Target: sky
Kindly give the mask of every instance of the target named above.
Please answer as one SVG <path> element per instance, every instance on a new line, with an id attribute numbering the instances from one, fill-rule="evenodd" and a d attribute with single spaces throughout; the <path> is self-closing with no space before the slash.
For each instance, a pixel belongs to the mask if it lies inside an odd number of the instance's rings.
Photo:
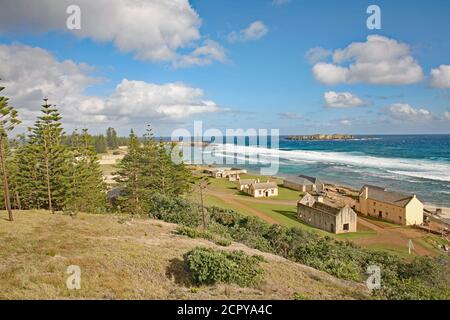
<path id="1" fill-rule="evenodd" d="M 192 130 L 194 121 L 203 121 L 203 129 L 279 129 L 281 134 L 345 133 L 354 134 L 450 134 L 450 2 L 446 0 L 423 1 L 245 0 L 39 0 L 0 0 L 0 83 L 23 121 L 22 130 L 32 125 L 45 96 L 61 110 L 66 131 L 87 127 L 94 133 L 103 132 L 112 125 L 124 136 L 131 128 L 140 133 L 151 123 L 157 135 L 168 136 L 177 128 Z M 369 29 L 366 22 L 370 15 L 366 9 L 371 5 L 378 5 L 381 13 L 381 29 Z M 67 20 L 77 27 L 70 5 L 77 5 L 80 10 L 79 29 L 68 29 Z"/>

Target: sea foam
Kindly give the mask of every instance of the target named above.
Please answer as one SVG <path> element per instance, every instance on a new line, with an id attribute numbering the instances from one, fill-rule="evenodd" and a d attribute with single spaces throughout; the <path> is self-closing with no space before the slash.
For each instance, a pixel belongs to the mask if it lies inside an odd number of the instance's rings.
<path id="1" fill-rule="evenodd" d="M 335 165 L 353 166 L 355 167 L 381 170 L 387 173 L 430 180 L 445 181 L 450 181 L 450 163 L 426 160 L 378 157 L 363 155 L 356 155 L 351 153 L 341 152 L 308 151 L 304 150 L 282 150 L 266 148 L 228 144 L 218 144 L 214 146 L 214 152 L 215 156 L 226 156 L 235 155 L 239 158 L 248 157 L 254 160 L 259 159 L 260 163 L 268 163 L 276 159 L 302 163 L 312 163 L 314 162 Z"/>

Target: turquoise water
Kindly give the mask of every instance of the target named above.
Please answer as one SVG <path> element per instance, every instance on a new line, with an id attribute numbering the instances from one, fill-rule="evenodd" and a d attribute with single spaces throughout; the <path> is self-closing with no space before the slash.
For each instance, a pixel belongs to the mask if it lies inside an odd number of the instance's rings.
<path id="1" fill-rule="evenodd" d="M 280 138 L 279 149 L 276 153 L 279 159 L 279 176 L 303 174 L 317 176 L 328 182 L 344 185 L 359 189 L 362 185 L 367 183 L 386 187 L 392 190 L 408 193 L 415 193 L 424 202 L 450 207 L 450 135 L 398 135 L 396 136 L 357 136 L 354 140 L 331 141 L 289 141 L 284 136 Z M 215 157 L 238 160 L 237 165 L 256 171 L 262 167 L 267 167 L 269 162 L 276 160 L 268 148 L 251 146 L 245 145 L 235 146 L 231 153 L 225 146 L 231 145 L 216 145 L 216 149 L 213 153 Z M 251 164 L 249 160 L 258 155 L 259 164 Z"/>

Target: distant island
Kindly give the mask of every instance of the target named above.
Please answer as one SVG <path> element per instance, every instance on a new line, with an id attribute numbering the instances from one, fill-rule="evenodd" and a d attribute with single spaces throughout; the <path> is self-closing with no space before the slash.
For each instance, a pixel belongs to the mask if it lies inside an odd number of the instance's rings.
<path id="1" fill-rule="evenodd" d="M 345 140 L 354 139 L 354 135 L 340 134 L 317 134 L 315 135 L 295 135 L 289 136 L 288 135 L 287 140 L 296 140 L 300 141 L 309 140 Z"/>

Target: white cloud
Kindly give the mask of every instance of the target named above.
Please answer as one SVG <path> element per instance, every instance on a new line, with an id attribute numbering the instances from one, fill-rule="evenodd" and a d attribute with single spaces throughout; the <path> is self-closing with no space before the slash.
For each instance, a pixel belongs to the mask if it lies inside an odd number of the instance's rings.
<path id="1" fill-rule="evenodd" d="M 332 51 L 325 49 L 321 47 L 315 47 L 310 49 L 306 52 L 305 57 L 309 63 L 314 64 L 324 60 L 332 55 Z"/>
<path id="2" fill-rule="evenodd" d="M 218 43 L 212 40 L 206 40 L 203 45 L 197 48 L 190 54 L 179 57 L 173 64 L 174 67 L 179 68 L 187 67 L 196 65 L 199 66 L 204 65 L 208 65 L 216 61 L 224 63 L 228 61 L 224 48 Z"/>
<path id="3" fill-rule="evenodd" d="M 133 117 L 149 117 L 155 119 L 161 118 L 164 119 L 179 120 L 196 114 L 220 111 L 220 108 L 212 101 L 203 100 L 203 90 L 191 87 L 181 83 L 156 84 L 139 81 L 131 81 L 124 79 L 116 88 L 113 94 L 104 100 L 104 112 L 111 114 L 118 114 L 122 116 Z"/>
<path id="4" fill-rule="evenodd" d="M 433 114 L 429 110 L 421 108 L 415 108 L 408 104 L 395 103 L 387 107 L 387 111 L 388 115 L 393 118 L 397 120 L 406 121 L 425 121 L 433 119 Z"/>
<path id="5" fill-rule="evenodd" d="M 333 63 L 320 62 L 314 65 L 313 70 L 313 74 L 316 79 L 321 82 L 328 85 L 362 83 L 382 85 L 391 85 L 410 84 L 418 82 L 423 79 L 423 75 L 422 68 L 412 56 L 408 45 L 386 37 L 377 35 L 369 35 L 366 42 L 358 43 L 353 43 L 343 49 L 335 50 L 333 54 Z"/>
<path id="6" fill-rule="evenodd" d="M 0 45 L 0 72 L 6 95 L 11 98 L 11 105 L 17 108 L 26 126 L 30 125 L 39 111 L 43 96 L 48 97 L 50 102 L 57 105 L 64 117 L 65 123 L 93 123 L 115 121 L 141 120 L 145 118 L 162 120 L 170 122 L 179 121 L 196 114 L 217 112 L 223 110 L 214 102 L 203 98 L 204 94 L 201 89 L 192 87 L 182 83 L 153 84 L 142 81 L 132 81 L 124 79 L 109 97 L 89 96 L 85 94 L 86 88 L 102 80 L 91 76 L 93 68 L 87 65 L 76 63 L 72 61 L 59 61 L 47 51 L 42 49 L 17 44 L 12 46 Z"/>
<path id="7" fill-rule="evenodd" d="M 446 111 L 443 116 L 445 120 L 449 120 L 450 122 L 450 112 Z"/>
<path id="8" fill-rule="evenodd" d="M 450 65 L 442 65 L 438 67 L 440 68 L 432 69 L 431 72 L 431 86 L 438 88 L 450 88 Z"/>
<path id="9" fill-rule="evenodd" d="M 299 120 L 303 119 L 303 116 L 299 115 L 299 114 L 292 112 L 283 112 L 278 114 L 280 118 L 280 119 L 293 120 Z"/>
<path id="10" fill-rule="evenodd" d="M 261 21 L 256 21 L 252 23 L 246 28 L 237 32 L 235 31 L 231 32 L 228 36 L 228 41 L 232 43 L 252 41 L 260 39 L 265 36 L 268 32 L 269 31 L 266 25 Z"/>
<path id="11" fill-rule="evenodd" d="M 70 32 L 81 38 L 88 38 L 100 42 L 112 42 L 121 52 L 133 53 L 136 59 L 157 62 L 173 62 L 180 58 L 179 49 L 193 47 L 201 38 L 200 29 L 201 19 L 191 6 L 188 0 L 95 0 L 79 0 L 74 2 L 81 8 L 81 30 L 67 30 L 66 21 L 69 15 L 65 13 L 68 6 L 75 3 L 71 0 L 36 0 L 0 0 L 0 33 L 19 30 L 34 32 L 44 32 L 58 30 Z M 208 61 L 213 60 L 214 56 L 208 55 Z"/>
<path id="12" fill-rule="evenodd" d="M 338 92 L 330 91 L 324 93 L 324 98 L 326 106 L 332 108 L 349 108 L 361 106 L 365 104 L 363 100 L 356 95 L 348 92 Z"/>

